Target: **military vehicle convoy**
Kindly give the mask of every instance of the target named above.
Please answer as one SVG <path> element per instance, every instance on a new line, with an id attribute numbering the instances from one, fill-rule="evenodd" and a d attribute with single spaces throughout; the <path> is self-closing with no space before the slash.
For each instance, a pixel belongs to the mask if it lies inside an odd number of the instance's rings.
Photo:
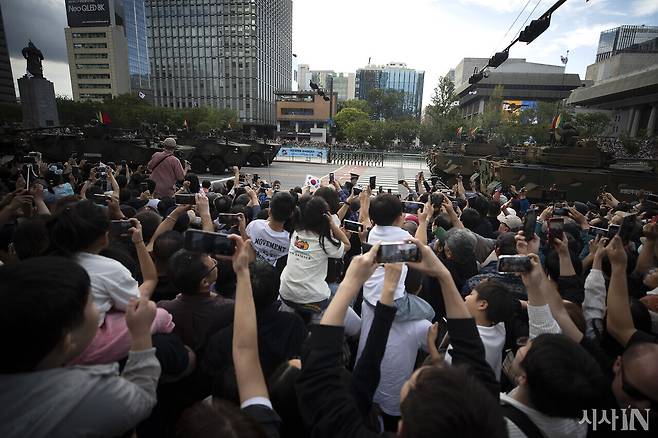
<path id="1" fill-rule="evenodd" d="M 488 156 L 502 157 L 506 156 L 506 152 L 502 146 L 492 143 L 481 142 L 460 144 L 456 143 L 449 143 L 441 145 L 438 149 L 431 151 L 427 159 L 428 166 L 433 175 L 437 175 L 445 179 L 449 179 L 458 175 L 469 176 L 477 172 L 477 160 L 483 157 Z"/>
<path id="2" fill-rule="evenodd" d="M 147 163 L 153 154 L 161 149 L 161 141 L 169 135 L 152 135 L 147 131 L 134 131 L 111 129 L 104 126 L 87 126 L 83 128 L 69 127 L 58 127 L 28 130 L 16 129 L 5 127 L 0 130 L 0 154 L 5 155 L 25 154 L 29 151 L 41 152 L 45 160 L 50 162 L 65 161 L 75 153 L 81 158 L 88 157 L 105 161 L 119 161 L 124 160 L 135 165 Z M 193 171 L 201 174 L 205 173 L 222 174 L 228 168 L 235 166 L 241 167 L 247 165 L 257 167 L 272 163 L 282 145 L 271 142 L 246 138 L 237 133 L 225 133 L 221 136 L 188 138 L 183 137 L 178 139 L 178 147 L 176 153 L 180 159 L 189 161 Z"/>
<path id="3" fill-rule="evenodd" d="M 528 197 L 532 199 L 542 199 L 545 191 L 556 189 L 565 193 L 567 200 L 595 199 L 602 187 L 620 199 L 633 199 L 640 191 L 658 193 L 658 160 L 616 160 L 600 150 L 594 142 L 584 142 L 579 140 L 577 131 L 568 123 L 562 128 L 555 128 L 552 144 L 547 146 L 525 146 L 520 156 L 500 149 L 496 152 L 491 147 L 480 150 L 485 153 L 477 157 L 465 155 L 465 151 L 474 152 L 467 144 L 462 147 L 464 154 L 459 158 L 449 154 L 436 153 L 430 157 L 430 168 L 434 174 L 440 175 L 444 174 L 453 175 L 457 172 L 479 182 L 480 191 L 491 194 L 497 187 L 514 185 L 519 189 L 524 186 L 528 191 Z"/>

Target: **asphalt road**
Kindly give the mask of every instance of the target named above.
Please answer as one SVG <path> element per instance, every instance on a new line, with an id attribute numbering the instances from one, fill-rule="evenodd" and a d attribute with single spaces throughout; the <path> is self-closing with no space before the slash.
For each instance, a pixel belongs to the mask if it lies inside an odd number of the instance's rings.
<path id="1" fill-rule="evenodd" d="M 268 167 L 255 168 L 251 167 L 243 167 L 240 172 L 251 174 L 256 174 L 270 182 L 280 180 L 283 188 L 290 188 L 303 185 L 307 175 L 311 175 L 328 181 L 329 173 L 333 172 L 340 183 L 350 179 L 350 172 L 360 175 L 359 184 L 364 186 L 368 184 L 369 176 L 377 176 L 377 186 L 382 186 L 384 190 L 391 189 L 393 193 L 397 193 L 397 181 L 405 178 L 413 187 L 413 182 L 416 175 L 420 170 L 427 172 L 427 168 L 421 169 L 394 167 L 372 167 L 352 165 L 339 166 L 339 165 L 296 162 L 280 162 L 276 161 Z M 200 175 L 201 179 L 217 180 L 231 178 L 229 174 L 223 175 Z"/>

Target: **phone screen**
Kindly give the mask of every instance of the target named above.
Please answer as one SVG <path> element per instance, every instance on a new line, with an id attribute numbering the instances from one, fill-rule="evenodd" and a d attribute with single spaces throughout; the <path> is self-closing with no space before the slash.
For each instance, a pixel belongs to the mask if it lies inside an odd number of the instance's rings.
<path id="1" fill-rule="evenodd" d="M 525 240 L 529 242 L 533 239 L 535 233 L 537 214 L 535 210 L 529 210 L 526 214 L 524 218 L 524 234 Z"/>
<path id="2" fill-rule="evenodd" d="M 196 203 L 196 199 L 194 194 L 178 194 L 176 195 L 175 196 L 175 200 L 176 204 L 181 205 L 195 205 Z"/>
<path id="3" fill-rule="evenodd" d="M 612 239 L 615 236 L 619 233 L 620 229 L 620 225 L 616 225 L 612 224 L 613 225 L 609 225 L 607 235 L 608 233 L 608 238 Z"/>
<path id="4" fill-rule="evenodd" d="M 221 223 L 232 226 L 238 223 L 238 219 L 239 215 L 238 214 L 224 213 L 220 213 L 218 216 L 218 222 Z"/>
<path id="5" fill-rule="evenodd" d="M 333 184 L 335 180 L 335 176 L 333 172 L 329 174 L 329 183 L 332 184 Z"/>
<path id="6" fill-rule="evenodd" d="M 623 242 L 628 242 L 635 227 L 635 222 L 636 218 L 635 214 L 624 217 L 624 218 L 619 230 L 619 235 Z"/>
<path id="7" fill-rule="evenodd" d="M 185 233 L 185 241 L 184 246 L 187 250 L 225 256 L 232 256 L 235 251 L 235 243 L 231 240 L 225 234 L 195 230 L 187 230 Z"/>
<path id="8" fill-rule="evenodd" d="M 376 176 L 370 176 L 369 181 L 369 185 L 371 190 L 375 190 L 376 188 Z"/>
<path id="9" fill-rule="evenodd" d="M 563 240 L 563 234 L 564 218 L 553 218 L 549 220 L 549 243 L 553 243 L 553 239 L 558 239 Z"/>
<path id="10" fill-rule="evenodd" d="M 435 206 L 439 206 L 443 205 L 444 195 L 440 193 L 432 193 L 430 197 L 431 203 L 431 205 Z"/>
<path id="11" fill-rule="evenodd" d="M 402 243 L 382 243 L 382 244 L 377 255 L 377 263 L 389 263 L 412 262 L 420 261 L 421 258 L 419 248 L 413 243 L 400 242 Z"/>
<path id="12" fill-rule="evenodd" d="M 532 267 L 529 256 L 519 255 L 512 255 L 510 256 L 499 256 L 498 261 L 497 269 L 499 273 L 523 273 L 532 271 Z"/>
<path id="13" fill-rule="evenodd" d="M 421 203 L 412 201 L 403 201 L 404 212 L 407 213 L 412 214 L 416 214 L 419 210 L 422 211 L 425 204 Z"/>
<path id="14" fill-rule="evenodd" d="M 130 220 L 112 220 L 110 223 L 110 234 L 113 236 L 117 236 L 124 237 L 128 235 L 128 230 L 133 226 Z"/>
<path id="15" fill-rule="evenodd" d="M 344 220 L 343 224 L 346 230 L 354 232 L 362 232 L 363 230 L 363 225 L 360 223 L 355 221 L 345 220 Z"/>

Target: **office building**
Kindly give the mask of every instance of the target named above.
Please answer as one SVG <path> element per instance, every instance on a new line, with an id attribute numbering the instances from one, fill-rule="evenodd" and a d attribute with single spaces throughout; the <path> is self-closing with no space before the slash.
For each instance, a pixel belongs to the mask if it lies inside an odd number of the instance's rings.
<path id="1" fill-rule="evenodd" d="M 654 38 L 611 50 L 604 51 L 609 55 L 601 57 L 601 53 L 597 53 L 596 62 L 587 68 L 586 78 L 588 82 L 587 87 L 575 89 L 569 98 L 568 103 L 574 106 L 590 110 L 607 111 L 611 118 L 608 134 L 615 137 L 626 135 L 632 137 L 653 136 L 657 133 L 658 121 L 658 34 Z M 635 26 L 623 26 L 617 29 L 621 35 L 624 28 L 646 28 Z M 601 40 L 607 39 L 611 31 L 601 33 Z"/>
<path id="2" fill-rule="evenodd" d="M 355 99 L 355 73 L 337 73 L 333 78 L 333 90 L 337 95 L 338 101 L 343 101 Z"/>
<path id="3" fill-rule="evenodd" d="M 282 139 L 300 141 L 327 142 L 328 123 L 331 109 L 331 118 L 335 117 L 337 109 L 337 97 L 335 92 L 332 103 L 313 91 L 299 91 L 297 92 L 276 92 L 276 115 L 277 127 L 276 136 Z"/>
<path id="4" fill-rule="evenodd" d="M 455 81 L 455 69 L 450 69 L 446 75 L 454 84 Z"/>
<path id="5" fill-rule="evenodd" d="M 4 29 L 3 19 L 1 9 L 0 10 L 0 102 L 11 103 L 16 103 L 16 97 L 12 72 Z"/>
<path id="6" fill-rule="evenodd" d="M 658 38 L 658 26 L 632 25 L 627 25 L 602 32 L 601 31 L 596 59 L 597 62 L 602 61 L 624 51 L 630 47 L 653 39 Z"/>
<path id="7" fill-rule="evenodd" d="M 155 104 L 179 108 L 206 106 L 235 110 L 244 126 L 272 131 L 276 123 L 274 91 L 290 89 L 292 78 L 292 0 L 194 0 L 187 2 L 168 2 L 157 0 L 146 0 L 151 63 Z"/>
<path id="8" fill-rule="evenodd" d="M 301 91 L 307 90 L 311 90 L 310 85 L 311 78 L 311 74 L 309 65 L 305 64 L 300 64 L 298 67 L 298 90 Z"/>
<path id="9" fill-rule="evenodd" d="M 148 49 L 146 12 L 144 0 L 117 0 L 118 5 L 123 3 L 123 22 L 128 45 L 128 63 L 131 86 L 131 91 L 135 93 L 143 93 L 148 100 L 152 100 L 151 71 Z"/>
<path id="10" fill-rule="evenodd" d="M 424 83 L 424 72 L 408 68 L 405 63 L 390 63 L 385 66 L 377 66 L 369 65 L 356 71 L 355 90 L 356 98 L 363 100 L 367 100 L 371 91 L 375 89 L 394 90 L 404 93 L 401 111 L 405 114 L 420 119 L 422 108 L 422 99 Z"/>
<path id="11" fill-rule="evenodd" d="M 311 70 L 309 65 L 303 64 L 298 67 L 299 91 L 308 91 L 312 90 L 310 86 L 311 80 L 321 88 L 328 91 L 331 87 L 331 82 L 333 79 L 333 90 L 338 96 L 339 101 L 351 100 L 355 98 L 355 73 L 337 73 L 332 70 Z"/>
<path id="12" fill-rule="evenodd" d="M 123 15 L 120 3 L 111 0 L 94 3 L 93 12 L 88 3 L 81 0 L 66 0 L 66 6 L 68 26 L 65 32 L 73 96 L 73 100 L 93 100 L 100 101 L 130 92 L 130 80 L 128 62 L 128 44 L 123 25 Z"/>
<path id="13" fill-rule="evenodd" d="M 501 110 L 506 110 L 512 112 L 536 108 L 539 102 L 553 102 L 565 99 L 570 95 L 572 90 L 582 86 L 583 82 L 577 74 L 566 74 L 564 66 L 550 65 L 527 62 L 525 59 L 509 59 L 497 68 L 490 70 L 484 78 L 475 84 L 469 84 L 468 78 L 463 79 L 470 70 L 469 78 L 473 73 L 470 66 L 483 66 L 487 64 L 488 59 L 480 58 L 465 58 L 455 69 L 456 81 L 461 85 L 456 85 L 455 92 L 459 99 L 459 109 L 464 118 L 472 118 L 484 112 L 496 87 L 500 86 L 503 90 L 503 104 Z"/>

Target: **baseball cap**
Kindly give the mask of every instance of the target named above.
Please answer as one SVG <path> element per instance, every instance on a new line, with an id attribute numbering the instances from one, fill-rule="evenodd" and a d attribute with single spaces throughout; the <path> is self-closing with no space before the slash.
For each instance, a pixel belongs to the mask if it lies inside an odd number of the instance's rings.
<path id="1" fill-rule="evenodd" d="M 499 219 L 500 222 L 506 225 L 512 230 L 519 230 L 523 225 L 522 220 L 518 217 L 515 215 L 509 215 L 507 216 L 501 220 Z"/>

